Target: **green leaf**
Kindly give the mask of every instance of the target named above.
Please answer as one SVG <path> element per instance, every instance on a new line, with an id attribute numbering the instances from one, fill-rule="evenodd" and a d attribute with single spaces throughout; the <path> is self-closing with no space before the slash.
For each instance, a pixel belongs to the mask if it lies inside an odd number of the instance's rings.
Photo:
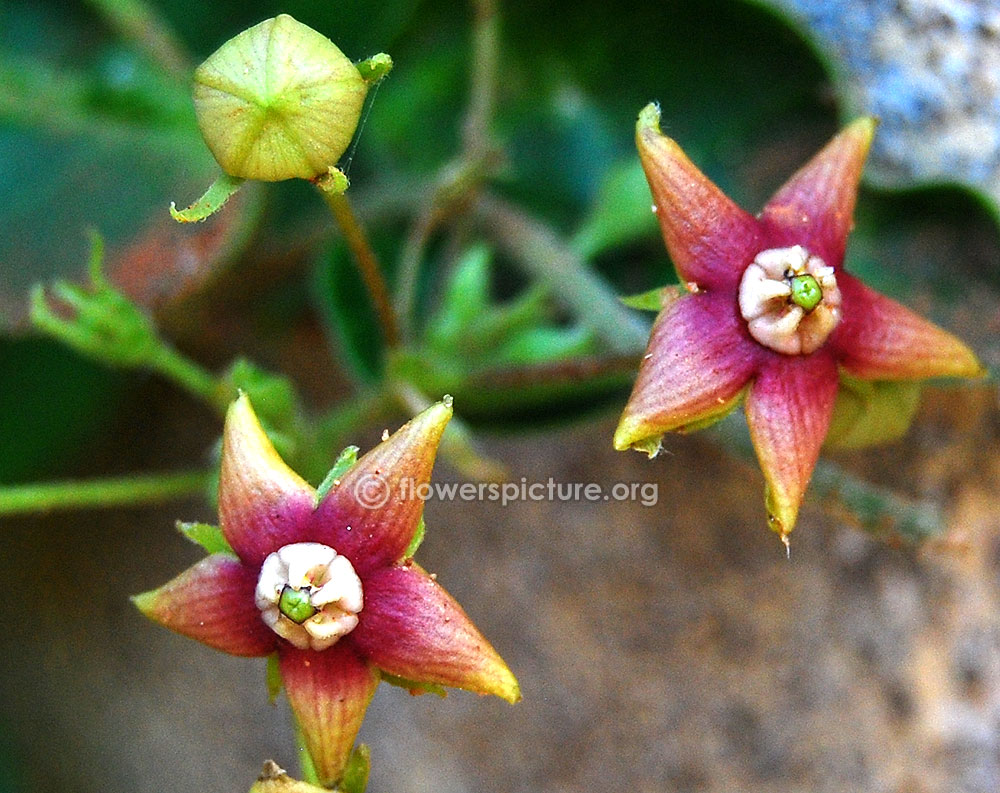
<path id="1" fill-rule="evenodd" d="M 593 352 L 597 347 L 595 334 L 592 329 L 581 326 L 573 326 L 565 328 L 547 327 L 539 327 L 527 329 L 510 339 L 499 348 L 493 357 L 495 364 L 527 365 L 555 361 L 584 355 Z"/>
<path id="2" fill-rule="evenodd" d="M 524 366 L 484 366 L 469 372 L 457 370 L 454 364 L 427 353 L 400 350 L 390 356 L 388 375 L 400 381 L 411 383 L 424 394 L 452 394 L 464 420 L 474 428 L 520 430 L 604 410 L 612 406 L 620 409 L 634 380 L 639 356 L 613 357 L 587 356 Z"/>
<path id="3" fill-rule="evenodd" d="M 359 447 L 351 445 L 342 450 L 334 464 L 317 489 L 316 496 L 316 504 L 319 505 L 324 499 L 330 490 L 339 483 L 340 478 L 356 463 Z"/>
<path id="4" fill-rule="evenodd" d="M 388 684 L 405 689 L 410 693 L 416 695 L 429 693 L 443 698 L 447 696 L 447 692 L 444 687 L 439 684 L 415 681 L 381 671 L 381 679 Z"/>
<path id="5" fill-rule="evenodd" d="M 485 245 L 473 245 L 461 257 L 448 280 L 437 311 L 427 325 L 426 336 L 430 343 L 440 348 L 454 344 L 462 337 L 464 330 L 479 316 L 488 309 L 490 298 L 490 251 Z"/>
<path id="6" fill-rule="evenodd" d="M 199 545 L 209 554 L 221 553 L 236 557 L 236 553 L 225 538 L 218 526 L 199 522 L 190 522 L 176 521 L 176 529 L 189 540 Z"/>
<path id="7" fill-rule="evenodd" d="M 359 744 L 353 750 L 349 758 L 342 778 L 337 789 L 343 793 L 365 793 L 370 773 L 370 751 L 366 744 Z"/>
<path id="8" fill-rule="evenodd" d="M 367 290 L 345 245 L 339 240 L 321 254 L 314 271 L 313 290 L 319 310 L 330 333 L 332 345 L 352 375 L 361 383 L 375 383 L 379 381 L 383 368 L 384 342 L 381 330 Z M 381 251 L 377 251 L 382 261 L 388 261 Z"/>
<path id="9" fill-rule="evenodd" d="M 916 413 L 920 401 L 921 383 L 916 381 L 867 381 L 841 374 L 832 420 L 825 444 L 831 447 L 854 449 L 895 441 L 906 433 Z"/>
<path id="10" fill-rule="evenodd" d="M 622 303 L 637 310 L 659 312 L 685 293 L 681 287 L 669 285 L 664 287 L 658 287 L 642 293 L 618 298 Z"/>
<path id="11" fill-rule="evenodd" d="M 245 358 L 238 358 L 231 366 L 223 378 L 231 385 L 234 399 L 239 390 L 248 395 L 259 418 L 269 427 L 286 433 L 296 426 L 301 412 L 299 397 L 293 383 L 288 377 L 271 372 Z"/>
<path id="12" fill-rule="evenodd" d="M 652 207 L 650 191 L 637 155 L 630 155 L 626 160 L 618 162 L 609 169 L 602 182 L 590 211 L 572 238 L 571 244 L 579 255 L 590 258 L 606 250 L 641 238 L 657 236 L 658 225 Z"/>

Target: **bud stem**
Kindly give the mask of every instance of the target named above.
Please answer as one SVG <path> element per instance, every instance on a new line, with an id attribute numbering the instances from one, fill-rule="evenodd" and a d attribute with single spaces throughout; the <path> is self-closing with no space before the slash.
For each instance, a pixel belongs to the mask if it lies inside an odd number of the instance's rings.
<path id="1" fill-rule="evenodd" d="M 399 324 L 391 303 L 387 286 L 377 257 L 370 245 L 366 234 L 351 206 L 345 194 L 320 189 L 320 193 L 329 207 L 352 253 L 373 304 L 376 310 L 387 346 L 396 347 L 400 342 Z"/>

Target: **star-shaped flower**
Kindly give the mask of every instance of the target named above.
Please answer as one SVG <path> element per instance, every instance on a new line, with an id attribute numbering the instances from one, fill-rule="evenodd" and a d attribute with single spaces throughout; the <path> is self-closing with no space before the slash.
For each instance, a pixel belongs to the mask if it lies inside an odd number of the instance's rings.
<path id="1" fill-rule="evenodd" d="M 656 320 L 638 377 L 615 434 L 614 447 L 655 452 L 664 432 L 696 429 L 724 416 L 745 396 L 749 431 L 767 483 L 767 508 L 771 527 L 787 541 L 829 427 L 841 372 L 860 379 L 890 381 L 979 376 L 984 371 L 973 353 L 958 339 L 841 270 L 860 178 L 877 122 L 867 117 L 852 122 L 778 191 L 755 218 L 723 194 L 659 128 L 659 109 L 653 104 L 641 111 L 637 125 L 637 144 L 667 248 L 687 293 L 664 291 L 663 308 Z"/>
<path id="2" fill-rule="evenodd" d="M 341 777 L 368 704 L 381 677 L 387 675 L 414 683 L 450 686 L 518 701 L 520 694 L 517 679 L 451 596 L 407 555 L 421 519 L 423 500 L 439 440 L 452 412 L 450 401 L 433 405 L 356 462 L 322 497 L 281 460 L 261 427 L 246 396 L 241 396 L 230 408 L 225 423 L 219 493 L 220 529 L 232 551 L 212 554 L 160 588 L 133 598 L 142 612 L 152 620 L 214 648 L 239 656 L 267 656 L 276 652 L 286 694 L 322 782 L 333 785 Z"/>

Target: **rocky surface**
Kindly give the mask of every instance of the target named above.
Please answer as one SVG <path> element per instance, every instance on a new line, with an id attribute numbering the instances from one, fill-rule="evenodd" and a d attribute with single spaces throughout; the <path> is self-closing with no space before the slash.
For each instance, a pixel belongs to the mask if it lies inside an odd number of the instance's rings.
<path id="1" fill-rule="evenodd" d="M 888 181 L 960 180 L 984 189 L 995 199 L 1000 200 L 1000 6 L 993 0 L 774 0 L 774 4 L 798 17 L 842 69 L 853 110 L 874 113 L 883 121 L 873 149 L 872 171 Z"/>

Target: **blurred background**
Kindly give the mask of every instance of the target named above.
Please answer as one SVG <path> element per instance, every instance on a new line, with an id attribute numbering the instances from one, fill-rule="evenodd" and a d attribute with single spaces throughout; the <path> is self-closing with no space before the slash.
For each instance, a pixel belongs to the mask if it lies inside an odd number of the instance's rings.
<path id="1" fill-rule="evenodd" d="M 460 436 L 434 473 L 445 482 L 506 473 L 510 480 L 656 484 L 658 502 L 428 503 L 421 563 L 436 573 L 519 675 L 525 700 L 516 706 L 455 691 L 442 700 L 381 686 L 360 735 L 373 748 L 371 791 L 828 791 L 971 792 L 1000 790 L 1000 435 L 995 382 L 928 388 L 906 437 L 873 450 L 830 451 L 803 509 L 789 558 L 765 524 L 760 471 L 741 453 L 739 416 L 720 432 L 670 437 L 657 460 L 612 451 L 610 440 L 652 320 L 614 301 L 674 280 L 632 144 L 635 115 L 650 100 L 661 102 L 664 128 L 727 193 L 753 212 L 851 116 L 872 112 L 882 119 L 858 207 L 846 268 L 968 340 L 995 377 L 1000 361 L 1000 10 L 987 0 L 606 2 L 503 4 L 424 0 L 171 3 L 100 0 L 80 3 L 0 2 L 0 484 L 210 469 L 222 423 L 217 411 L 161 375 L 100 364 L 33 331 L 26 317 L 30 286 L 58 278 L 84 283 L 90 228 L 106 237 L 109 278 L 154 317 L 165 338 L 199 365 L 221 373 L 242 356 L 278 377 L 276 404 L 292 382 L 302 415 L 333 417 L 288 453 L 316 481 L 346 443 L 368 448 L 414 413 L 414 401 L 454 393 Z M 146 622 L 127 600 L 187 567 L 202 554 L 174 530 L 175 519 L 214 521 L 210 487 L 164 505 L 0 517 L 3 675 L 0 679 L 0 791 L 246 791 L 266 758 L 296 769 L 286 706 L 267 705 L 262 662 L 227 657 Z M 388 51 L 397 65 L 372 98 L 356 145 L 345 158 L 353 199 L 396 291 L 410 294 L 409 332 L 401 349 L 387 350 L 348 254 L 321 202 L 307 184 L 251 185 L 205 225 L 178 227 L 165 208 L 194 201 L 217 173 L 196 128 L 189 98 L 190 68 L 239 30 L 282 11 L 330 36 L 353 61 Z M 911 522 L 932 537 L 912 545 Z"/>

